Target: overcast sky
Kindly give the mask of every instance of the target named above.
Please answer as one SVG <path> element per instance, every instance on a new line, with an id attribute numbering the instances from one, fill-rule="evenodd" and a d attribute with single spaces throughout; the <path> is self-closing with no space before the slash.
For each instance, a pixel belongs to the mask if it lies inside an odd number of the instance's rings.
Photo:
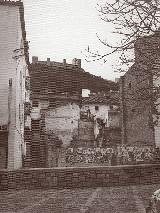
<path id="1" fill-rule="evenodd" d="M 100 76 L 104 78 L 113 80 L 120 75 L 114 72 L 112 65 L 117 64 L 115 57 L 110 57 L 107 63 L 103 64 L 103 62 L 93 62 L 87 63 L 84 56 L 85 50 L 89 45 L 92 50 L 98 50 L 103 53 L 107 50 L 97 39 L 96 34 L 97 33 L 103 38 L 112 38 L 111 27 L 104 22 L 100 20 L 99 15 L 96 9 L 96 4 L 101 1 L 99 0 L 39 0 L 23 0 L 25 9 L 25 19 L 27 35 L 27 39 L 31 42 L 29 43 L 30 49 L 30 58 L 33 56 L 38 56 L 40 60 L 46 60 L 46 58 L 51 58 L 51 60 L 60 62 L 65 58 L 69 64 L 73 58 L 82 58 L 82 68 L 91 73 Z"/>

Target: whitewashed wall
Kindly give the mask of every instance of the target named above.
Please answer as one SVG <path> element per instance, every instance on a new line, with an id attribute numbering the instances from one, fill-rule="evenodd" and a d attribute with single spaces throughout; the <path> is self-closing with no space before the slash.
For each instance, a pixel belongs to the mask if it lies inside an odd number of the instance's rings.
<path id="1" fill-rule="evenodd" d="M 0 5 L 0 98 L 1 102 L 0 109 L 0 125 L 8 124 L 8 119 L 9 111 L 8 107 L 9 85 L 9 79 L 12 78 L 12 87 L 10 87 L 10 120 L 8 140 L 8 169 L 14 169 L 22 167 L 22 148 L 24 144 L 23 132 L 24 128 L 24 96 L 25 98 L 24 88 L 25 84 L 24 83 L 25 71 L 27 68 L 24 56 L 22 56 L 18 59 L 13 58 L 22 53 L 13 51 L 17 49 L 23 48 L 22 32 L 21 27 L 19 10 L 19 6 L 12 6 Z"/>
<path id="2" fill-rule="evenodd" d="M 50 109 L 45 112 L 45 120 L 46 130 L 52 130 L 56 136 L 57 136 L 62 140 L 63 144 L 64 147 L 70 144 L 71 141 L 74 136 L 78 136 L 78 121 L 80 118 L 80 110 L 79 106 L 75 103 L 69 103 L 65 105 L 57 108 L 55 109 Z"/>
<path id="3" fill-rule="evenodd" d="M 85 104 L 87 105 L 83 105 L 81 109 L 81 111 L 82 111 L 86 112 L 88 108 L 89 109 L 90 109 L 91 114 L 96 116 L 95 117 L 95 118 L 99 118 L 104 120 L 105 121 L 107 120 L 108 122 L 108 112 L 110 109 L 109 105 L 93 104 Z M 95 106 L 98 106 L 99 108 L 99 110 L 95 110 Z"/>

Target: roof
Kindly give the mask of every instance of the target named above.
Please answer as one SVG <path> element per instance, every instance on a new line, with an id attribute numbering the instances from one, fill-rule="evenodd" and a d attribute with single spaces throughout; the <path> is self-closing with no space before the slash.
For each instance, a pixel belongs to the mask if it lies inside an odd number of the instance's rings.
<path id="1" fill-rule="evenodd" d="M 107 94 L 100 94 L 92 95 L 89 97 L 82 98 L 82 104 L 104 104 L 119 105 L 119 99 L 120 97 L 119 92 L 111 92 Z"/>
<path id="2" fill-rule="evenodd" d="M 29 64 L 29 56 L 28 49 L 29 49 L 27 40 L 26 39 L 25 21 L 24 18 L 24 7 L 23 2 L 20 1 L 22 0 L 16 1 L 0 0 L 0 5 L 9 6 L 18 6 L 19 8 L 20 18 L 22 33 L 22 35 L 24 43 L 24 51 L 25 55 L 26 63 Z"/>
<path id="3" fill-rule="evenodd" d="M 32 63 L 29 67 L 31 78 L 31 82 L 32 92 L 38 93 L 44 91 L 45 93 L 45 89 L 46 87 L 46 92 L 49 91 L 54 93 L 71 92 L 77 92 L 75 91 L 81 92 L 82 89 L 88 89 L 94 92 L 103 91 L 108 92 L 106 91 L 110 91 L 110 89 L 115 90 L 117 89 L 117 84 L 114 82 L 106 80 L 100 77 L 96 76 L 93 75 L 88 72 L 86 72 L 81 68 L 76 65 L 69 64 L 57 63 L 50 65 L 45 64 L 41 63 Z"/>
<path id="4" fill-rule="evenodd" d="M 0 5 L 4 5 L 13 6 L 17 6 L 18 5 L 19 7 L 20 4 L 24 4 L 20 1 L 22 0 L 17 1 L 5 0 L 0 0 Z"/>
<path id="5" fill-rule="evenodd" d="M 46 61 L 39 61 L 36 63 L 32 63 L 31 65 L 32 67 L 37 66 L 39 66 L 40 64 L 40 66 L 45 68 L 47 66 L 54 69 L 55 67 L 59 68 L 57 67 L 61 68 L 59 67 L 65 67 L 67 69 L 71 68 L 76 69 L 74 68 L 79 68 L 79 71 L 82 73 L 88 74 L 89 76 L 97 79 L 102 80 L 105 82 L 107 82 L 111 83 L 115 85 L 116 83 L 110 80 L 104 79 L 100 76 L 96 76 L 90 73 L 85 71 L 84 69 L 79 67 L 76 65 L 66 63 L 64 66 L 64 64 L 60 62 L 56 62 L 54 61 L 50 62 L 50 66 L 49 64 L 48 66 Z"/>

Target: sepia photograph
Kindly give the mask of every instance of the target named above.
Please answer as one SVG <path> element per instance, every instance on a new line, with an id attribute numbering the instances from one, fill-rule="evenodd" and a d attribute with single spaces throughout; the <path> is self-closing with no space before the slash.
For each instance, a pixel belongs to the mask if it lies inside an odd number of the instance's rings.
<path id="1" fill-rule="evenodd" d="M 160 213 L 160 0 L 0 0 L 0 213 Z"/>

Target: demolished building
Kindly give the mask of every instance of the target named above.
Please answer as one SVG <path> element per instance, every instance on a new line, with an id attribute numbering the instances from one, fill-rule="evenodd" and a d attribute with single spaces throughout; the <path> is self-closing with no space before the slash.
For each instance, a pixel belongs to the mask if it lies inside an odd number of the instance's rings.
<path id="1" fill-rule="evenodd" d="M 52 158 L 54 154 L 54 149 L 59 146 L 68 147 L 72 141 L 78 143 L 80 140 L 80 133 L 81 125 L 84 126 L 80 122 L 80 114 L 82 106 L 82 91 L 87 90 L 91 91 L 91 93 L 100 92 L 106 93 L 112 90 L 118 90 L 118 85 L 114 82 L 103 79 L 84 71 L 81 67 L 81 59 L 74 59 L 72 64 L 67 64 L 65 59 L 63 63 L 53 62 L 48 59 L 45 61 L 38 61 L 38 57 L 33 57 L 32 62 L 29 68 L 31 76 L 31 115 L 32 121 L 30 135 L 31 140 L 28 144 L 28 153 L 26 161 L 26 166 L 37 167 L 47 167 L 48 157 Z M 49 150 L 53 151 L 52 155 Z"/>
<path id="2" fill-rule="evenodd" d="M 107 93 L 92 94 L 88 97 L 82 98 L 81 117 L 81 123 L 82 121 L 86 122 L 86 116 L 89 123 L 89 120 L 94 129 L 94 146 L 105 147 L 110 146 L 114 146 L 121 143 L 121 138 L 120 117 L 120 111 L 119 96 L 119 92 L 117 91 L 110 91 Z M 83 133 L 81 138 L 85 137 Z"/>

